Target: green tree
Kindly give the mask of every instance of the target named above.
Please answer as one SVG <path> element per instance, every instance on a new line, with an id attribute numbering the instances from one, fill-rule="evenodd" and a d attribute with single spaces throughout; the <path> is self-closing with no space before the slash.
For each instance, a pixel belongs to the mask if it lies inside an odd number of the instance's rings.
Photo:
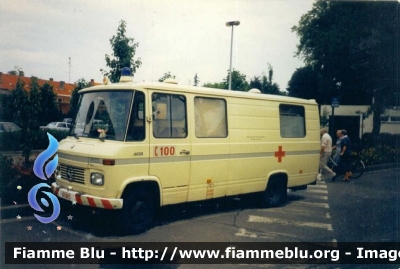
<path id="1" fill-rule="evenodd" d="M 194 86 L 198 86 L 200 82 L 198 75 L 197 77 L 197 72 L 194 77 Z"/>
<path id="2" fill-rule="evenodd" d="M 32 145 L 30 137 L 31 132 L 30 127 L 30 119 L 31 121 L 30 115 L 31 111 L 29 102 L 29 98 L 28 94 L 24 88 L 25 84 L 22 80 L 18 79 L 18 81 L 15 88 L 12 92 L 13 108 L 13 120 L 17 125 L 21 127 L 21 139 L 22 155 L 25 159 L 25 163 L 28 164 L 29 162 L 29 157 L 32 149 Z"/>
<path id="3" fill-rule="evenodd" d="M 254 76 L 250 81 L 249 88 L 252 89 L 254 88 L 260 90 L 261 92 L 262 88 L 262 84 L 259 76 Z"/>
<path id="4" fill-rule="evenodd" d="M 171 75 L 171 74 L 172 73 L 168 72 L 166 73 L 157 81 L 162 82 L 165 80 L 169 78 L 171 78 L 175 79 L 176 77 L 175 75 Z"/>
<path id="5" fill-rule="evenodd" d="M 287 90 L 290 96 L 306 99 L 315 99 L 320 104 L 324 102 L 329 102 L 324 93 L 319 91 L 319 85 L 318 72 L 315 71 L 312 66 L 304 66 L 306 67 L 297 68 L 293 74 L 288 84 Z"/>
<path id="6" fill-rule="evenodd" d="M 268 63 L 268 75 L 267 77 L 264 73 L 261 80 L 262 82 L 262 87 L 261 91 L 262 93 L 279 95 L 281 94 L 279 90 L 279 85 L 273 82 L 273 70 L 272 66 Z"/>
<path id="7" fill-rule="evenodd" d="M 22 110 L 25 114 L 30 115 L 21 122 L 22 133 L 21 137 L 22 155 L 24 156 L 25 162 L 28 166 L 30 156 L 35 143 L 37 143 L 37 136 L 34 135 L 34 131 L 39 129 L 39 126 L 41 122 L 42 115 L 42 98 L 38 81 L 37 77 L 31 77 L 30 82 L 30 89 L 29 94 L 24 95 L 23 99 L 23 103 L 26 104 Z M 21 111 L 21 107 L 18 108 L 18 110 Z"/>
<path id="8" fill-rule="evenodd" d="M 3 111 L 0 110 L 3 114 L 1 115 L 3 120 L 6 121 L 13 121 L 13 112 L 14 114 L 13 105 L 13 98 L 12 94 L 1 94 L 0 97 L 2 103 L 2 107 Z"/>
<path id="9" fill-rule="evenodd" d="M 44 125 L 52 121 L 59 120 L 61 114 L 57 107 L 56 96 L 53 91 L 53 88 L 50 84 L 46 83 L 41 87 L 39 86 L 37 77 L 31 77 L 29 94 L 25 89 L 25 85 L 23 81 L 19 79 L 15 87 L 10 96 L 4 99 L 8 102 L 5 107 L 5 114 L 12 112 L 11 120 L 21 127 L 21 141 L 22 155 L 25 159 L 25 163 L 28 164 L 32 149 L 37 141 L 33 140 L 38 137 L 34 135 L 34 131 L 36 131 L 40 125 Z"/>
<path id="10" fill-rule="evenodd" d="M 42 112 L 40 116 L 41 125 L 44 125 L 50 123 L 48 122 L 58 121 L 61 117 L 61 113 L 57 105 L 56 99 L 56 95 L 53 90 L 53 86 L 48 83 L 44 83 L 42 87 L 40 87 Z"/>
<path id="11" fill-rule="evenodd" d="M 100 68 L 101 73 L 108 77 L 111 82 L 118 82 L 121 74 L 121 69 L 128 66 L 131 70 L 133 76 L 136 72 L 136 70 L 140 67 L 142 63 L 139 57 L 136 61 L 134 58 L 137 48 L 140 43 L 134 42 L 134 38 L 130 38 L 126 37 L 126 22 L 122 19 L 117 30 L 117 34 L 110 39 L 110 43 L 113 51 L 113 53 L 110 57 L 108 54 L 105 55 L 106 65 L 111 69 L 107 71 Z"/>
<path id="12" fill-rule="evenodd" d="M 259 89 L 262 93 L 269 94 L 281 95 L 282 94 L 279 89 L 279 85 L 273 82 L 273 70 L 272 66 L 268 63 L 268 77 L 264 72 L 261 77 L 261 78 L 258 76 L 254 76 L 254 78 L 250 80 L 250 82 L 249 89 L 254 88 Z"/>
<path id="13" fill-rule="evenodd" d="M 234 70 L 232 72 L 232 79 L 231 90 L 238 91 L 248 91 L 249 89 L 249 84 L 246 80 L 246 75 L 241 73 L 240 71 Z M 229 70 L 226 78 L 224 79 L 225 89 L 228 89 L 229 83 Z"/>
<path id="14" fill-rule="evenodd" d="M 232 79 L 231 90 L 238 91 L 248 91 L 249 89 L 249 84 L 246 80 L 246 75 L 243 74 L 236 70 L 232 70 Z M 227 91 L 229 84 L 229 75 L 230 71 L 228 70 L 227 76 L 224 78 L 222 82 L 212 83 L 206 83 L 202 86 L 212 88 L 226 89 Z"/>
<path id="15" fill-rule="evenodd" d="M 300 41 L 297 47 L 297 56 L 303 58 L 307 66 L 313 67 L 320 74 L 319 87 L 329 97 L 341 97 L 341 104 L 367 104 L 371 105 L 370 111 L 374 111 L 373 122 L 373 133 L 376 137 L 380 131 L 380 115 L 393 103 L 398 71 L 397 63 L 399 32 L 399 3 L 394 1 L 390 2 L 368 2 L 316 1 L 311 11 L 302 16 L 298 26 L 294 26 L 292 30 L 299 36 Z M 376 101 L 372 104 L 372 99 Z"/>
<path id="16" fill-rule="evenodd" d="M 29 119 L 29 110 L 28 112 L 29 103 L 28 94 L 24 88 L 25 84 L 22 80 L 18 79 L 15 89 L 12 91 L 13 109 L 13 121 L 22 128 L 22 129 L 27 128 L 27 123 Z"/>
<path id="17" fill-rule="evenodd" d="M 203 87 L 210 88 L 223 89 L 227 89 L 228 87 L 225 82 L 218 82 L 220 83 L 216 82 L 218 83 L 207 83 L 203 84 Z"/>
<path id="18" fill-rule="evenodd" d="M 30 86 L 29 98 L 30 120 L 30 124 L 29 124 L 31 129 L 38 129 L 38 128 L 43 122 L 41 121 L 42 113 L 42 98 L 40 90 L 40 87 L 38 83 L 38 79 L 35 77 L 31 77 Z"/>

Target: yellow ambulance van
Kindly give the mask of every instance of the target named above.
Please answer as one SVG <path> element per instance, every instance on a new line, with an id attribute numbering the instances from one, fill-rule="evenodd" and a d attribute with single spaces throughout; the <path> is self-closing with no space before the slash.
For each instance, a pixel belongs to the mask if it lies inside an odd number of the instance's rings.
<path id="1" fill-rule="evenodd" d="M 127 231 L 139 232 L 148 228 L 158 207 L 168 205 L 250 193 L 262 193 L 262 205 L 275 207 L 285 201 L 288 189 L 305 189 L 307 185 L 314 182 L 318 171 L 320 143 L 318 107 L 316 101 L 273 95 L 261 94 L 256 90 L 242 92 L 178 85 L 175 80 L 168 79 L 162 83 L 133 83 L 128 70 L 124 69 L 119 83 L 96 86 L 80 90 L 79 109 L 69 136 L 60 142 L 58 153 L 59 162 L 52 189 L 58 197 L 83 206 L 113 210 L 120 210 L 120 222 Z"/>

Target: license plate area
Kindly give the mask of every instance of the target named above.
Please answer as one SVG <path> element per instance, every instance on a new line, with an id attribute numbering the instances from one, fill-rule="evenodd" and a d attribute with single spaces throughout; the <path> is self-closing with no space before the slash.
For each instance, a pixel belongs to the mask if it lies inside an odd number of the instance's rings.
<path id="1" fill-rule="evenodd" d="M 71 193 L 67 192 L 62 192 L 61 195 L 61 197 L 67 200 L 71 201 L 71 195 L 72 197 Z"/>

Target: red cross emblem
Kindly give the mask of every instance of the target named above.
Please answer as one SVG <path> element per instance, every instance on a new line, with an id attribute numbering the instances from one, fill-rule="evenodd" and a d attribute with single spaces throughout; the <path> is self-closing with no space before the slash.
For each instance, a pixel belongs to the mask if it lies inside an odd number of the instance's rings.
<path id="1" fill-rule="evenodd" d="M 279 146 L 278 149 L 278 151 L 275 151 L 275 157 L 279 158 L 278 159 L 278 162 L 281 162 L 283 157 L 285 157 L 285 151 L 282 151 L 282 146 Z"/>

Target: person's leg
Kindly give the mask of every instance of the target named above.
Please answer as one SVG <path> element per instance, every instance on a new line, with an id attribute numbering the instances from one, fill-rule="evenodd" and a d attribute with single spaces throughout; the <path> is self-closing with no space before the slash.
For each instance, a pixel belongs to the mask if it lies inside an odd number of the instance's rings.
<path id="1" fill-rule="evenodd" d="M 343 180 L 343 181 L 347 181 L 349 180 L 351 167 L 350 158 L 349 158 L 346 156 L 345 155 L 342 159 L 342 160 L 344 164 L 345 170 L 345 174 Z"/>
<path id="2" fill-rule="evenodd" d="M 320 160 L 320 168 L 322 172 L 322 179 L 326 180 L 325 179 L 327 178 L 330 179 L 334 177 L 336 175 L 327 165 L 328 159 L 329 161 L 330 153 L 328 152 L 326 153 L 324 153 Z"/>

